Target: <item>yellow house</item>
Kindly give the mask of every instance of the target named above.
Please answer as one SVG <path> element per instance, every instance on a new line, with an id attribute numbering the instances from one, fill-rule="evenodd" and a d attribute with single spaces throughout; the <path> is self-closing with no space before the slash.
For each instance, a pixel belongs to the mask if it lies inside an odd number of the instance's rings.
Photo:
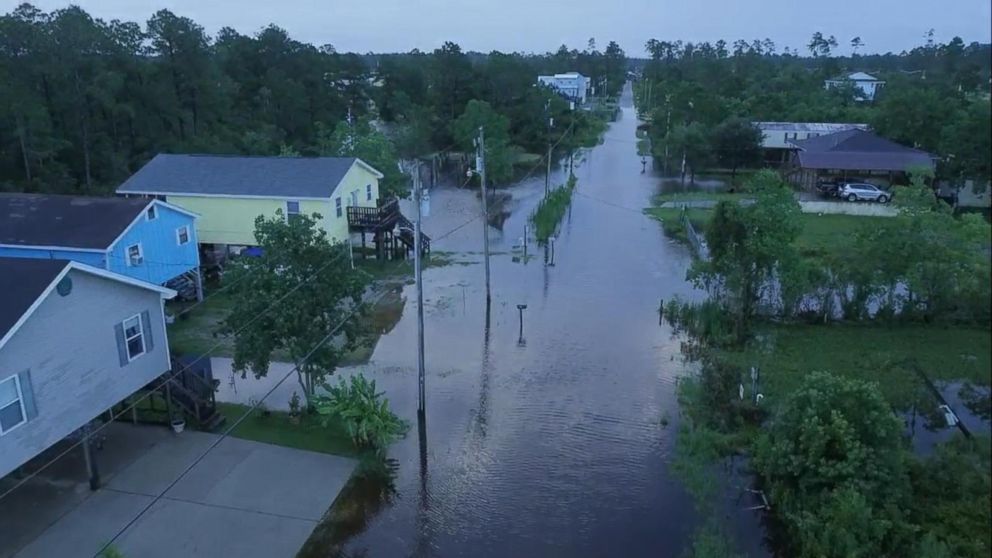
<path id="1" fill-rule="evenodd" d="M 358 158 L 330 157 L 258 157 L 205 155 L 159 154 L 117 189 L 117 194 L 153 196 L 199 215 L 196 224 L 199 243 L 234 246 L 250 246 L 258 244 L 254 237 L 255 220 L 259 215 L 270 217 L 280 210 L 287 216 L 298 214 L 319 214 L 321 224 L 332 242 L 349 240 L 348 207 L 377 207 L 381 173 Z"/>

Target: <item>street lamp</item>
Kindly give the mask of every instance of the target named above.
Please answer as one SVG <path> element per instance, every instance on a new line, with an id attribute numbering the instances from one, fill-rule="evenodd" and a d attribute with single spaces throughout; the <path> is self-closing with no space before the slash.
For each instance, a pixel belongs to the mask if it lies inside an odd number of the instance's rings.
<path id="1" fill-rule="evenodd" d="M 523 310 L 527 309 L 527 304 L 517 304 L 517 308 L 519 312 L 519 326 L 518 345 L 522 347 L 525 343 L 523 336 Z"/>

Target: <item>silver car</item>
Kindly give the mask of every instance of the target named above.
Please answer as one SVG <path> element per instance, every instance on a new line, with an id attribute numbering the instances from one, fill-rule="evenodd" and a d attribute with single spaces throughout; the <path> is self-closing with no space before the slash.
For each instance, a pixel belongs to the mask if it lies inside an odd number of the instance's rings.
<path id="1" fill-rule="evenodd" d="M 879 203 L 887 203 L 891 198 L 891 194 L 874 185 L 866 183 L 847 183 L 840 187 L 837 194 L 839 198 L 853 202 L 858 201 L 875 201 Z"/>

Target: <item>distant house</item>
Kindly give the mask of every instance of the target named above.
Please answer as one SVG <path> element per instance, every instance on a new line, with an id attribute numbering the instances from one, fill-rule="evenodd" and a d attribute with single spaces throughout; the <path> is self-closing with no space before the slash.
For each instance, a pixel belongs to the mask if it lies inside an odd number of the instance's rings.
<path id="1" fill-rule="evenodd" d="M 87 197 L 31 194 L 0 194 L 0 257 L 59 259 L 71 260 L 158 285 L 163 285 L 186 275 L 199 293 L 199 256 L 194 213 L 159 200 Z"/>
<path id="2" fill-rule="evenodd" d="M 328 157 L 309 158 L 297 157 L 261 157 L 159 154 L 132 176 L 117 189 L 118 194 L 130 196 L 154 196 L 198 215 L 197 230 L 199 243 L 229 248 L 258 245 L 254 236 L 255 220 L 258 216 L 273 217 L 279 209 L 287 219 L 300 214 L 320 214 L 320 223 L 331 241 L 344 241 L 349 238 L 348 207 L 376 208 L 379 200 L 379 181 L 384 175 L 358 158 Z"/>
<path id="3" fill-rule="evenodd" d="M 6 475 L 45 450 L 75 432 L 170 369 L 170 358 L 163 312 L 163 300 L 173 297 L 176 291 L 74 261 L 51 259 L 0 258 L 0 478 Z"/>
<path id="4" fill-rule="evenodd" d="M 585 103 L 590 85 L 590 79 L 577 72 L 568 72 L 559 74 L 538 76 L 538 83 L 551 88 L 564 97 L 577 103 Z"/>
<path id="5" fill-rule="evenodd" d="M 852 86 L 858 90 L 855 99 L 861 101 L 873 101 L 879 90 L 885 85 L 885 81 L 880 80 L 869 74 L 862 72 L 855 72 L 845 76 L 841 76 L 831 79 L 825 80 L 825 89 L 829 89 L 837 87 Z"/>
<path id="6" fill-rule="evenodd" d="M 762 133 L 762 147 L 766 164 L 777 165 L 785 163 L 788 158 L 788 154 L 796 148 L 790 141 L 805 139 L 852 129 L 869 130 L 869 125 L 860 123 L 817 123 L 795 122 L 752 122 Z"/>
<path id="7" fill-rule="evenodd" d="M 786 173 L 791 182 L 805 188 L 813 188 L 819 182 L 854 181 L 868 182 L 885 186 L 897 181 L 905 182 L 905 173 L 915 167 L 934 168 L 934 156 L 929 153 L 901 145 L 864 130 L 852 129 L 802 140 L 790 140 L 796 149 L 791 153 Z"/>

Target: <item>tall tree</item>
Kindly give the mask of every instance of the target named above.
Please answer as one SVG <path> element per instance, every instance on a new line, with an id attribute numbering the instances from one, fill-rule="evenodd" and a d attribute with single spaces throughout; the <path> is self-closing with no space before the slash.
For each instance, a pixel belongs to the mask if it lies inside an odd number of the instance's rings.
<path id="1" fill-rule="evenodd" d="M 761 131 L 748 120 L 741 118 L 731 118 L 718 125 L 713 133 L 712 139 L 713 145 L 720 163 L 731 169 L 732 180 L 736 179 L 736 171 L 741 167 L 760 164 L 762 135 Z"/>
<path id="2" fill-rule="evenodd" d="M 271 219 L 260 216 L 256 219 L 255 238 L 261 250 L 261 256 L 243 258 L 229 268 L 232 301 L 231 310 L 222 325 L 222 333 L 234 336 L 235 344 L 233 370 L 244 375 L 249 371 L 257 377 L 266 377 L 274 355 L 282 355 L 295 365 L 299 383 L 307 399 L 314 394 L 314 388 L 333 372 L 344 352 L 353 346 L 359 335 L 355 320 L 347 320 L 351 312 L 363 310 L 362 295 L 368 278 L 365 273 L 348 266 L 348 249 L 342 244 L 332 245 L 319 225 L 322 215 L 300 215 L 287 219 L 280 210 Z"/>

